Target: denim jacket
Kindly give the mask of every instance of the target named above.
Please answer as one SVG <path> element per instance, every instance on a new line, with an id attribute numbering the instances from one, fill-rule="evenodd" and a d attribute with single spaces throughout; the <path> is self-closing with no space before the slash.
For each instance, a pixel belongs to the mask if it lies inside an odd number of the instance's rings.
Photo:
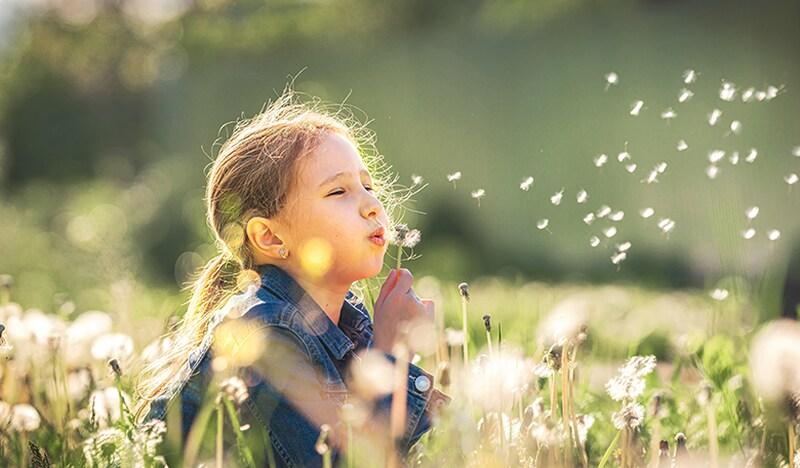
<path id="1" fill-rule="evenodd" d="M 239 319 L 246 325 L 242 340 L 267 338 L 264 356 L 242 370 L 242 377 L 248 388 L 248 397 L 240 407 L 240 419 L 262 430 L 271 445 L 269 457 L 280 467 L 322 466 L 322 458 L 315 450 L 321 422 L 329 423 L 337 431 L 342 430 L 338 411 L 351 395 L 348 376 L 351 364 L 361 361 L 360 352 L 373 347 L 373 326 L 368 311 L 352 292 L 348 290 L 337 326 L 289 274 L 274 265 L 261 265 L 256 268 L 261 278 L 260 286 L 244 307 Z M 184 442 L 206 396 L 212 374 L 212 329 L 225 318 L 221 315 L 214 318 L 204 341 L 191 352 L 185 370 L 163 394 L 152 402 L 144 422 L 154 418 L 165 419 L 168 406 L 176 394 L 180 394 L 182 434 Z M 433 376 L 414 364 L 408 363 L 407 406 L 405 430 L 397 448 L 401 456 L 405 456 L 422 435 L 431 429 L 432 414 L 450 401 L 450 397 L 433 388 Z M 388 423 L 393 396 L 390 392 L 373 401 L 372 416 Z M 334 466 L 341 456 L 337 449 L 331 445 Z M 382 353 L 390 362 L 396 362 L 395 357 L 387 353 Z M 388 424 L 381 429 L 388 432 Z"/>

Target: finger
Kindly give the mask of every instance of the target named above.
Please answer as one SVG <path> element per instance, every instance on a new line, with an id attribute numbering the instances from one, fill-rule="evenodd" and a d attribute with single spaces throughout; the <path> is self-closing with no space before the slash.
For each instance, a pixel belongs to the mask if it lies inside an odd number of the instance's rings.
<path id="1" fill-rule="evenodd" d="M 399 270 L 398 275 L 397 283 L 394 289 L 389 293 L 390 295 L 394 293 L 404 294 L 408 292 L 411 288 L 413 283 L 413 277 L 409 270 L 403 268 Z"/>
<path id="2" fill-rule="evenodd" d="M 424 305 L 426 314 L 431 318 L 435 318 L 435 303 L 433 300 L 427 299 L 421 299 L 422 304 Z"/>
<path id="3" fill-rule="evenodd" d="M 382 304 L 386 297 L 392 290 L 395 286 L 397 282 L 398 275 L 398 271 L 395 269 L 391 269 L 385 281 L 382 286 L 375 304 L 377 309 L 378 305 Z"/>

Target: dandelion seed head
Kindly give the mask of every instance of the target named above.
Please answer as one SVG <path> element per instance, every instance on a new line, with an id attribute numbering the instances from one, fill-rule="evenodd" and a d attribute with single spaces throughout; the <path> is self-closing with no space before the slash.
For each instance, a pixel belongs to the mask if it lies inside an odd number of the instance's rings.
<path id="1" fill-rule="evenodd" d="M 106 362 L 113 358 L 119 361 L 126 361 L 133 353 L 134 347 L 132 338 L 127 335 L 119 333 L 107 333 L 95 339 L 91 347 L 91 354 L 95 359 Z"/>
<path id="2" fill-rule="evenodd" d="M 542 230 L 547 228 L 549 224 L 549 219 L 545 218 L 538 220 L 536 225 L 538 230 Z"/>
<path id="3" fill-rule="evenodd" d="M 627 172 L 631 173 L 635 172 L 637 168 L 637 164 L 636 163 L 632 163 L 627 165 L 626 164 L 625 168 Z"/>
<path id="4" fill-rule="evenodd" d="M 751 163 L 755 161 L 758 155 L 758 153 L 757 149 L 753 148 L 751 148 L 748 153 L 745 157 L 745 161 L 749 163 Z"/>
<path id="5" fill-rule="evenodd" d="M 714 126 L 717 124 L 722 114 L 722 111 L 718 109 L 714 109 L 708 116 L 708 121 L 709 125 Z"/>
<path id="6" fill-rule="evenodd" d="M 12 431 L 21 432 L 32 432 L 37 430 L 41 423 L 41 418 L 38 411 L 32 405 L 23 403 L 13 405 L 10 410 L 10 417 L 9 426 Z"/>
<path id="7" fill-rule="evenodd" d="M 606 228 L 602 231 L 605 236 L 605 237 L 610 238 L 614 237 L 617 233 L 617 228 L 613 226 L 611 226 Z"/>
<path id="8" fill-rule="evenodd" d="M 596 236 L 591 236 L 589 243 L 591 247 L 597 247 L 600 243 L 601 242 L 599 238 Z"/>
<path id="9" fill-rule="evenodd" d="M 677 117 L 677 113 L 670 107 L 661 113 L 661 118 L 665 120 L 669 120 L 673 119 Z"/>
<path id="10" fill-rule="evenodd" d="M 756 232 L 755 228 L 748 228 L 742 232 L 742 237 L 747 240 L 749 240 L 755 237 L 756 233 Z"/>
<path id="11" fill-rule="evenodd" d="M 787 319 L 778 319 L 767 323 L 757 332 L 751 342 L 749 364 L 753 385 L 760 396 L 769 401 L 776 401 L 781 400 L 800 391 L 800 325 L 795 320 Z"/>
<path id="12" fill-rule="evenodd" d="M 534 178 L 531 176 L 529 176 L 520 183 L 520 189 L 524 191 L 529 191 L 534 182 Z"/>
<path id="13" fill-rule="evenodd" d="M 719 91 L 719 95 L 720 99 L 725 101 L 730 102 L 734 100 L 736 96 L 736 89 L 733 83 L 727 81 L 723 81 L 721 87 Z"/>
<path id="14" fill-rule="evenodd" d="M 655 211 L 652 207 L 647 207 L 640 210 L 640 216 L 645 219 L 649 218 L 654 215 Z"/>
<path id="15" fill-rule="evenodd" d="M 594 165 L 599 168 L 606 164 L 608 157 L 606 154 L 601 154 L 599 155 L 593 159 Z"/>
<path id="16" fill-rule="evenodd" d="M 729 292 L 727 289 L 721 288 L 715 288 L 715 289 L 711 291 L 710 296 L 713 300 L 719 301 L 723 301 L 729 297 Z"/>
<path id="17" fill-rule="evenodd" d="M 610 257 L 611 261 L 614 265 L 618 265 L 623 262 L 626 258 L 628 253 L 624 252 L 617 252 Z"/>
<path id="18" fill-rule="evenodd" d="M 248 389 L 246 385 L 242 379 L 234 376 L 226 379 L 220 383 L 220 387 L 221 391 L 231 398 L 235 405 L 239 406 L 246 401 L 249 396 Z"/>
<path id="19" fill-rule="evenodd" d="M 712 165 L 708 166 L 706 170 L 706 174 L 708 178 L 712 180 L 716 178 L 719 172 L 719 170 L 718 166 L 712 164 Z"/>
<path id="20" fill-rule="evenodd" d="M 581 190 L 576 194 L 576 199 L 577 203 L 581 204 L 585 203 L 588 199 L 588 194 L 585 190 Z"/>
<path id="21" fill-rule="evenodd" d="M 688 145 L 686 141 L 682 139 L 677 143 L 676 149 L 681 152 L 682 152 L 688 149 Z"/>
<path id="22" fill-rule="evenodd" d="M 595 214 L 590 212 L 585 215 L 583 219 L 583 222 L 588 225 L 591 225 L 595 219 Z"/>
<path id="23" fill-rule="evenodd" d="M 563 197 L 564 192 L 564 188 L 562 188 L 562 189 L 554 194 L 550 197 L 550 202 L 554 205 L 558 206 L 561 202 Z"/>
<path id="24" fill-rule="evenodd" d="M 633 429 L 638 428 L 642 423 L 645 411 L 643 406 L 638 403 L 634 402 L 625 404 L 620 410 L 612 414 L 612 421 L 615 427 L 620 430 L 626 427 Z"/>
<path id="25" fill-rule="evenodd" d="M 771 241 L 775 241 L 779 239 L 781 235 L 780 231 L 776 229 L 772 229 L 768 231 L 767 235 L 769 240 Z"/>
<path id="26" fill-rule="evenodd" d="M 630 112 L 630 115 L 634 116 L 638 116 L 640 113 L 643 107 L 644 103 L 642 100 L 637 100 L 632 104 Z"/>
<path id="27" fill-rule="evenodd" d="M 692 98 L 694 94 L 691 90 L 684 88 L 682 89 L 681 89 L 679 93 L 678 100 L 679 103 L 683 103 L 687 101 Z"/>
<path id="28" fill-rule="evenodd" d="M 796 173 L 791 173 L 784 177 L 785 182 L 789 185 L 793 185 L 797 183 L 800 178 Z"/>
<path id="29" fill-rule="evenodd" d="M 686 84 L 690 84 L 695 82 L 698 75 L 696 71 L 692 69 L 687 69 L 683 74 L 683 82 Z"/>

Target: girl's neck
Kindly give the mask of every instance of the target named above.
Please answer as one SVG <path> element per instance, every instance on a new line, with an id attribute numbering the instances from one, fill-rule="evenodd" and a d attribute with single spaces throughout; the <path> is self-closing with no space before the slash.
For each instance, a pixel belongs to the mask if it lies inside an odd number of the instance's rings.
<path id="1" fill-rule="evenodd" d="M 344 285 L 333 285 L 326 283 L 322 280 L 314 281 L 301 275 L 293 275 L 294 279 L 303 289 L 319 306 L 326 314 L 334 324 L 338 325 L 341 313 L 341 309 L 350 286 Z"/>

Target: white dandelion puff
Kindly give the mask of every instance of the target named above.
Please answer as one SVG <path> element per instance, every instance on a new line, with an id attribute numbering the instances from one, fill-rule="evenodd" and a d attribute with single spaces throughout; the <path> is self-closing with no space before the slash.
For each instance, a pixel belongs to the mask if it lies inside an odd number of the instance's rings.
<path id="1" fill-rule="evenodd" d="M 621 221 L 624 217 L 624 211 L 620 210 L 617 211 L 610 214 L 609 215 L 609 219 L 612 221 L 617 222 Z"/>
<path id="2" fill-rule="evenodd" d="M 619 77 L 617 73 L 615 72 L 610 72 L 605 75 L 605 79 L 606 83 L 605 90 L 609 90 L 610 86 L 617 85 L 619 81 Z"/>
<path id="3" fill-rule="evenodd" d="M 478 206 L 480 206 L 480 199 L 484 197 L 485 195 L 485 190 L 481 188 L 471 192 L 471 197 L 474 199 L 478 200 Z"/>
<path id="4" fill-rule="evenodd" d="M 581 190 L 576 194 L 576 199 L 577 203 L 581 204 L 585 203 L 588 199 L 588 194 L 585 190 Z"/>
<path id="5" fill-rule="evenodd" d="M 422 176 L 416 174 L 412 174 L 411 177 L 412 182 L 414 186 L 421 185 L 424 180 Z"/>
<path id="6" fill-rule="evenodd" d="M 634 116 L 638 116 L 640 113 L 643 107 L 644 103 L 642 100 L 637 100 L 632 104 L 630 112 L 630 115 Z"/>
<path id="7" fill-rule="evenodd" d="M 723 81 L 721 87 L 719 91 L 719 98 L 725 101 L 730 102 L 734 100 L 736 96 L 736 89 L 733 83 L 727 81 Z"/>
<path id="8" fill-rule="evenodd" d="M 741 93 L 741 98 L 742 102 L 752 102 L 754 98 L 755 93 L 755 89 L 754 87 L 750 87 Z"/>
<path id="9" fill-rule="evenodd" d="M 454 189 L 456 186 L 456 181 L 460 180 L 462 176 L 462 174 L 459 170 L 455 172 L 447 175 L 447 178 L 448 182 L 452 182 L 454 186 Z"/>
<path id="10" fill-rule="evenodd" d="M 748 163 L 753 163 L 756 159 L 758 156 L 758 150 L 754 148 L 751 148 L 748 153 L 745 157 L 745 161 Z"/>
<path id="11" fill-rule="evenodd" d="M 612 209 L 607 205 L 603 205 L 597 210 L 596 214 L 598 218 L 603 218 L 606 216 L 611 213 Z"/>
<path id="12" fill-rule="evenodd" d="M 529 191 L 534 182 L 534 178 L 531 176 L 529 176 L 521 182 L 519 186 L 521 190 L 525 191 Z"/>
<path id="13" fill-rule="evenodd" d="M 550 197 L 550 202 L 554 205 L 558 206 L 561 202 L 563 197 L 564 192 L 564 188 L 562 188 L 562 189 L 554 194 Z"/>
<path id="14" fill-rule="evenodd" d="M 626 427 L 632 429 L 636 429 L 641 425 L 644 418 L 645 409 L 641 404 L 634 402 L 625 404 L 620 410 L 612 414 L 612 421 L 615 427 L 619 430 L 621 430 Z"/>
<path id="15" fill-rule="evenodd" d="M 589 240 L 590 246 L 593 247 L 597 247 L 600 243 L 601 242 L 599 238 L 596 236 L 591 236 Z"/>
<path id="16" fill-rule="evenodd" d="M 690 84 L 695 82 L 698 75 L 698 74 L 695 70 L 691 69 L 687 69 L 683 74 L 683 82 L 686 84 Z"/>
<path id="17" fill-rule="evenodd" d="M 714 126 L 717 124 L 722 114 L 722 111 L 718 109 L 714 109 L 709 115 L 708 113 L 708 121 L 709 125 Z"/>
<path id="18" fill-rule="evenodd" d="M 545 218 L 538 220 L 536 225 L 537 229 L 542 230 L 546 229 L 548 227 L 549 223 L 549 219 L 548 218 Z"/>
<path id="19" fill-rule="evenodd" d="M 796 184 L 800 178 L 796 173 L 790 173 L 784 177 L 784 181 L 790 186 Z"/>
<path id="20" fill-rule="evenodd" d="M 590 212 L 585 215 L 583 219 L 583 222 L 588 225 L 591 225 L 592 223 L 595 219 L 595 214 Z"/>
<path id="21" fill-rule="evenodd" d="M 722 301 L 728 298 L 729 296 L 729 292 L 727 289 L 721 288 L 716 288 L 710 292 L 710 297 L 713 299 L 717 301 Z"/>
<path id="22" fill-rule="evenodd" d="M 756 230 L 752 227 L 747 229 L 742 232 L 742 237 L 747 240 L 749 240 L 753 238 L 756 234 Z"/>
<path id="23" fill-rule="evenodd" d="M 740 134 L 742 130 L 742 123 L 738 120 L 733 120 L 730 124 L 730 132 L 736 135 Z"/>
<path id="24" fill-rule="evenodd" d="M 637 164 L 636 163 L 632 163 L 625 166 L 625 170 L 630 173 L 634 173 L 635 172 L 637 168 Z"/>
<path id="25" fill-rule="evenodd" d="M 599 168 L 606 164 L 608 157 L 606 154 L 601 154 L 599 155 L 593 159 L 594 165 Z"/>
<path id="26" fill-rule="evenodd" d="M 755 219 L 758 216 L 760 209 L 758 206 L 754 206 L 748 208 L 745 213 L 747 218 L 751 220 Z"/>
<path id="27" fill-rule="evenodd" d="M 670 107 L 661 113 L 661 118 L 668 121 L 677 117 L 677 113 Z"/>
<path id="28" fill-rule="evenodd" d="M 718 176 L 719 170 L 718 166 L 712 164 L 712 165 L 708 166 L 706 170 L 706 174 L 709 179 L 714 179 Z"/>
<path id="29" fill-rule="evenodd" d="M 682 139 L 680 140 L 679 140 L 676 146 L 676 149 L 680 152 L 682 152 L 688 149 L 688 145 L 686 141 Z"/>
<path id="30" fill-rule="evenodd" d="M 709 162 L 713 163 L 717 163 L 718 162 L 724 158 L 726 154 L 724 150 L 723 150 L 716 149 L 709 152 L 708 157 Z"/>
<path id="31" fill-rule="evenodd" d="M 614 265 L 618 265 L 623 261 L 625 260 L 627 256 L 627 252 L 617 252 L 610 257 L 611 261 Z"/>
<path id="32" fill-rule="evenodd" d="M 640 212 L 641 217 L 646 219 L 651 217 L 655 214 L 655 210 L 654 209 L 650 207 L 645 207 L 647 208 L 643 208 Z"/>
<path id="33" fill-rule="evenodd" d="M 767 236 L 770 241 L 774 241 L 779 239 L 781 235 L 780 231 L 776 229 L 772 229 L 768 231 Z"/>
<path id="34" fill-rule="evenodd" d="M 605 237 L 610 238 L 614 237 L 617 233 L 617 228 L 613 226 L 611 226 L 606 228 L 602 231 Z"/>
<path id="35" fill-rule="evenodd" d="M 679 103 L 683 103 L 687 101 L 692 98 L 694 94 L 691 90 L 684 88 L 682 89 L 681 89 L 679 93 L 678 100 Z"/>

